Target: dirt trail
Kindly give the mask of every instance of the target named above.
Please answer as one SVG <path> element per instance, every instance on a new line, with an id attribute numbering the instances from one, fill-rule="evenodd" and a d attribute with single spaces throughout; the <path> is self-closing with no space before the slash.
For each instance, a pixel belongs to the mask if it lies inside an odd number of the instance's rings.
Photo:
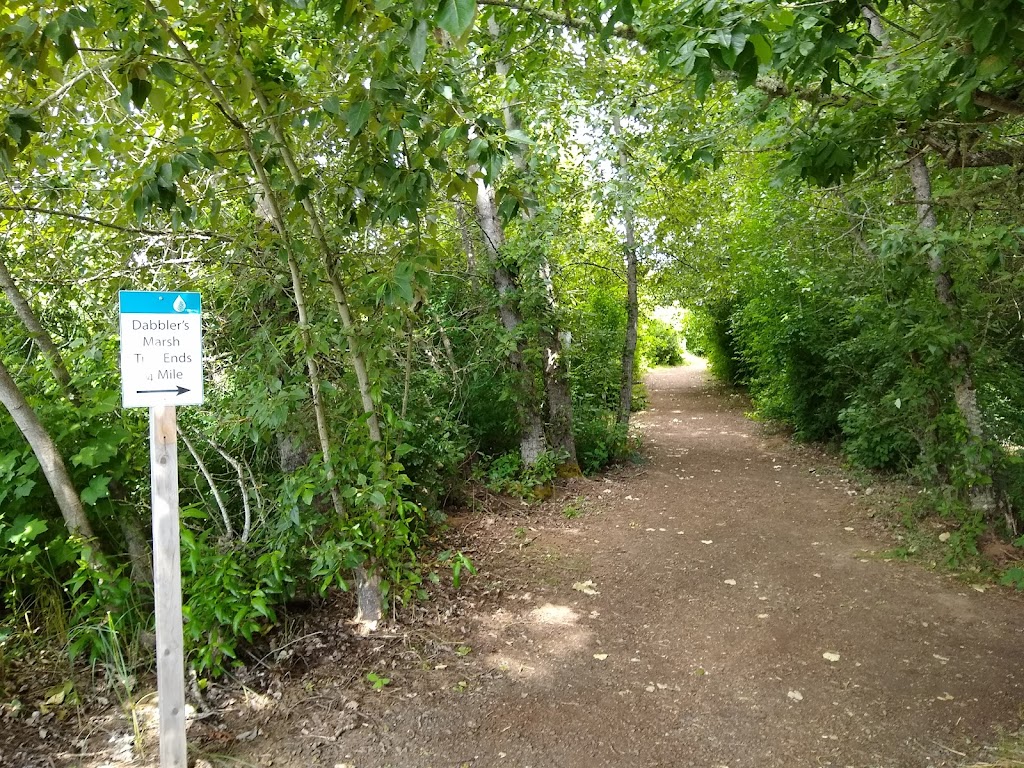
<path id="1" fill-rule="evenodd" d="M 871 556 L 895 543 L 869 516 L 871 498 L 856 494 L 835 467 L 817 453 L 794 447 L 744 418 L 741 404 L 711 387 L 702 368 L 695 365 L 649 375 L 650 409 L 638 416 L 648 462 L 601 481 L 584 484 L 583 516 L 486 520 L 509 543 L 501 567 L 520 565 L 519 584 L 462 621 L 470 654 L 443 665 L 396 672 L 385 692 L 363 695 L 364 726 L 320 741 L 309 740 L 310 729 L 331 729 L 333 712 L 303 720 L 307 732 L 300 737 L 293 702 L 290 732 L 283 721 L 239 756 L 258 764 L 413 768 L 446 766 L 748 768 L 827 766 L 956 766 L 998 738 L 997 727 L 1015 728 L 1024 693 L 1024 606 L 1018 597 L 993 587 L 982 594 L 948 576 Z M 485 558 L 484 584 L 500 565 Z M 589 579 L 598 595 L 573 588 Z"/>

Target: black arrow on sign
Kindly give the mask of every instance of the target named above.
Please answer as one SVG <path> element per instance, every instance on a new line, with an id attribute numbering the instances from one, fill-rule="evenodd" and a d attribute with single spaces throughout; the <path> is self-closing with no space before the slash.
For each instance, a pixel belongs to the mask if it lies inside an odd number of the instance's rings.
<path id="1" fill-rule="evenodd" d="M 136 390 L 136 394 L 157 393 L 175 393 L 180 396 L 180 395 L 190 391 L 190 390 L 179 385 L 173 389 L 164 389 L 142 390 Z"/>

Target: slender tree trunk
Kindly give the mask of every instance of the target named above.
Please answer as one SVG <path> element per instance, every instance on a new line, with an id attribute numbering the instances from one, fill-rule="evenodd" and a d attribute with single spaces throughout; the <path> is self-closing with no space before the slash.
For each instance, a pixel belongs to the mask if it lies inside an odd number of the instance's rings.
<path id="1" fill-rule="evenodd" d="M 0 400 L 29 444 L 42 470 L 57 503 L 69 533 L 88 539 L 94 538 L 94 534 L 86 515 L 77 491 L 73 484 L 64 461 L 51 437 L 36 415 L 4 365 L 0 360 Z"/>
<path id="2" fill-rule="evenodd" d="M 542 252 L 538 254 L 538 274 L 545 288 L 548 322 L 540 324 L 539 341 L 544 351 L 543 376 L 548 409 L 547 437 L 551 447 L 562 458 L 557 467 L 558 474 L 563 477 L 577 477 L 582 474 L 578 462 L 573 426 L 574 418 L 571 390 L 565 356 L 562 347 L 558 320 L 559 313 L 550 264 L 546 254 Z M 521 123 L 512 105 L 507 102 L 502 106 L 506 132 L 521 130 Z M 497 41 L 501 35 L 500 27 L 493 15 L 487 18 L 490 36 Z M 506 60 L 500 58 L 496 63 L 496 70 L 502 77 L 507 77 L 510 69 Z M 521 174 L 526 170 L 523 156 L 517 152 L 512 158 Z M 525 221 L 533 220 L 533 211 L 524 207 L 521 214 Z"/>
<path id="3" fill-rule="evenodd" d="M 622 370 L 618 417 L 619 423 L 628 426 L 632 409 L 633 374 L 635 361 L 635 352 L 637 344 L 639 311 L 637 281 L 637 250 L 632 207 L 629 198 L 631 187 L 628 157 L 625 149 L 619 117 L 616 114 L 613 118 L 613 130 L 618 142 L 618 155 L 620 176 L 626 193 L 622 203 L 622 215 L 625 232 L 624 252 L 626 264 L 627 288 L 627 324 L 622 355 Z"/>
<path id="4" fill-rule="evenodd" d="M 205 479 L 221 515 L 225 530 L 225 538 L 228 542 L 235 538 L 235 534 L 228 510 L 215 479 L 191 441 L 179 426 L 177 431 L 201 473 Z"/>
<path id="5" fill-rule="evenodd" d="M 359 347 L 356 337 L 356 328 L 348 302 L 346 288 L 338 273 L 339 269 L 338 259 L 326 236 L 320 216 L 309 196 L 302 198 L 301 204 L 307 216 L 320 250 L 336 307 L 348 340 L 350 362 L 356 375 L 359 394 L 371 441 L 380 444 L 382 437 L 376 407 L 372 395 L 366 359 Z M 304 179 L 295 160 L 290 145 L 274 114 L 270 104 L 252 73 L 247 69 L 240 57 L 235 57 L 253 91 L 273 134 L 292 181 L 296 185 L 303 183 Z"/>
<path id="6" fill-rule="evenodd" d="M 347 297 L 346 288 L 340 277 L 338 259 L 326 236 L 320 216 L 308 195 L 301 202 L 319 247 L 339 317 L 348 340 L 349 357 L 357 380 L 357 385 L 370 439 L 380 452 L 382 437 L 380 424 L 372 394 L 366 359 L 359 347 L 356 328 Z M 375 631 L 385 612 L 378 565 L 371 559 L 363 567 L 354 568 L 357 601 L 357 613 L 352 622 L 365 633 Z M 239 66 L 243 69 L 272 132 L 279 145 L 279 150 L 294 185 L 302 184 L 304 180 L 292 153 L 291 147 L 255 77 L 238 57 Z M 332 494 L 337 492 L 332 482 Z M 339 509 L 338 514 L 344 517 L 344 512 Z"/>
<path id="7" fill-rule="evenodd" d="M 523 354 L 526 348 L 520 329 L 523 321 L 512 296 L 515 286 L 513 278 L 501 262 L 501 249 L 504 245 L 504 231 L 494 203 L 493 190 L 489 189 L 482 179 L 477 179 L 476 209 L 478 221 L 482 232 L 484 249 L 493 265 L 493 282 L 499 298 L 499 315 L 504 328 L 516 341 L 516 347 L 509 356 L 520 390 L 520 455 L 525 466 L 534 464 L 547 447 L 543 419 L 534 375 L 527 365 Z"/>
<path id="8" fill-rule="evenodd" d="M 972 441 L 979 445 L 984 439 L 983 421 L 972 374 L 972 357 L 966 343 L 958 341 L 949 355 L 948 364 L 954 375 L 954 398 L 958 411 L 966 426 Z M 909 152 L 908 171 L 913 189 L 919 226 L 926 230 L 935 230 L 938 226 L 933 199 L 930 172 L 923 151 L 918 146 Z M 930 253 L 928 266 L 933 278 L 937 299 L 950 313 L 954 321 L 959 312 L 958 302 L 953 292 L 953 280 L 944 263 L 939 249 L 933 248 Z M 976 485 L 971 488 L 972 507 L 989 515 L 995 508 L 995 499 L 992 485 Z M 980 474 L 988 474 L 989 468 L 978 465 L 973 469 Z"/>
<path id="9" fill-rule="evenodd" d="M 479 293 L 479 281 L 474 243 L 471 233 L 468 217 L 463 202 L 455 202 L 456 216 L 462 247 L 467 259 L 467 269 L 473 294 Z"/>
<path id="10" fill-rule="evenodd" d="M 37 344 L 62 392 L 69 399 L 74 399 L 75 394 L 71 376 L 60 352 L 49 333 L 45 330 L 25 297 L 17 286 L 5 262 L 5 253 L 0 247 L 0 287 L 14 308 L 15 312 L 26 329 L 31 339 Z"/>
<path id="11" fill-rule="evenodd" d="M 153 579 L 151 553 L 148 544 L 148 538 L 143 531 L 139 522 L 126 514 L 120 514 L 118 518 L 118 525 L 125 540 L 131 568 L 131 579 L 134 583 L 152 585 Z"/>
<path id="12" fill-rule="evenodd" d="M 382 435 L 371 388 L 366 359 L 358 345 L 356 325 L 348 302 L 346 288 L 340 276 L 338 259 L 326 236 L 320 216 L 309 196 L 302 198 L 301 204 L 317 241 L 339 317 L 348 340 L 349 356 L 357 381 L 357 385 L 370 439 L 380 451 Z M 364 566 L 354 570 L 358 603 L 357 614 L 353 621 L 363 632 L 374 631 L 383 617 L 384 610 L 377 564 L 371 560 Z M 269 102 L 252 73 L 240 56 L 236 55 L 235 61 L 250 85 L 275 140 L 292 182 L 297 185 L 304 182 L 288 141 Z M 337 495 L 336 484 L 332 482 L 332 497 L 336 499 L 335 506 L 340 517 L 345 514 Z"/>
<path id="13" fill-rule="evenodd" d="M 321 397 L 318 367 L 313 356 L 300 271 L 283 213 L 261 157 L 255 149 L 251 132 L 237 114 L 223 92 L 177 33 L 157 11 L 150 0 L 145 2 L 156 17 L 159 24 L 206 86 L 214 100 L 230 122 L 241 133 L 247 154 L 257 175 L 272 223 L 282 239 L 288 259 L 302 337 L 306 350 L 306 361 L 327 477 L 336 514 L 343 518 L 346 514 L 331 461 L 331 447 L 325 409 Z M 302 204 L 322 252 L 328 277 L 343 327 L 349 337 L 349 347 L 371 440 L 380 443 L 381 435 L 370 391 L 366 365 L 356 343 L 353 322 L 342 283 L 336 272 L 336 258 L 329 246 L 317 212 L 307 197 Z M 374 631 L 383 615 L 383 603 L 375 563 L 369 562 L 366 568 L 356 568 L 354 574 L 358 599 L 358 610 L 353 622 L 364 632 Z M 266 98 L 256 86 L 255 79 L 237 56 L 235 61 L 251 84 L 261 108 L 268 120 L 290 175 L 295 183 L 301 183 L 302 179 L 282 131 L 273 118 Z"/>

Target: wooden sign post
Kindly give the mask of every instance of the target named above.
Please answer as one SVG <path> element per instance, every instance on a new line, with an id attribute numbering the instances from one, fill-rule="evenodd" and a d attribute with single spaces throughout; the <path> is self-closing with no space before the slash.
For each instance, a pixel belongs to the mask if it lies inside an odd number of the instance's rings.
<path id="1" fill-rule="evenodd" d="M 153 538 L 155 596 L 160 764 L 162 768 L 187 768 L 187 750 L 185 734 L 185 686 L 179 532 L 176 408 L 171 405 L 150 408 L 150 425 Z"/>
<path id="2" fill-rule="evenodd" d="M 160 768 L 187 768 L 185 685 L 179 526 L 176 405 L 202 403 L 201 299 L 198 293 L 148 292 L 125 291 L 120 293 L 122 394 L 124 407 L 148 407 L 150 412 L 151 490 L 153 539 L 160 760 Z"/>

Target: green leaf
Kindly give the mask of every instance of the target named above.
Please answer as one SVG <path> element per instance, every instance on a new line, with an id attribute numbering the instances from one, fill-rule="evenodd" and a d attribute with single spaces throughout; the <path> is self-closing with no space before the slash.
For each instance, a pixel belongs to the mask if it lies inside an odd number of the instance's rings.
<path id="1" fill-rule="evenodd" d="M 336 117 L 341 115 L 340 100 L 335 96 L 330 96 L 322 102 L 322 109 L 329 114 Z"/>
<path id="2" fill-rule="evenodd" d="M 535 143 L 522 129 L 514 129 L 507 132 L 507 136 L 509 140 L 515 143 L 527 145 L 532 145 Z"/>
<path id="3" fill-rule="evenodd" d="M 411 33 L 410 50 L 410 59 L 412 67 L 417 73 L 421 72 L 425 59 L 427 48 L 428 23 L 424 20 L 417 20 Z"/>
<path id="4" fill-rule="evenodd" d="M 7 27 L 3 30 L 3 35 L 20 35 L 24 44 L 37 30 L 38 26 L 32 19 L 27 16 L 21 16 L 12 24 Z"/>
<path id="5" fill-rule="evenodd" d="M 750 36 L 749 41 L 753 44 L 758 61 L 763 64 L 767 64 L 771 62 L 773 55 L 773 51 L 770 44 L 763 35 L 756 34 Z"/>
<path id="6" fill-rule="evenodd" d="M 68 32 L 64 32 L 57 38 L 57 50 L 62 62 L 66 64 L 71 59 L 78 53 L 78 47 L 72 35 Z"/>
<path id="7" fill-rule="evenodd" d="M 987 49 L 991 41 L 992 35 L 995 28 L 996 19 L 983 13 L 978 15 L 978 20 L 974 27 L 972 35 L 972 42 L 977 53 L 982 53 Z"/>
<path id="8" fill-rule="evenodd" d="M 163 61 L 158 61 L 150 69 L 151 74 L 156 78 L 164 81 L 174 86 L 176 79 L 176 74 L 174 68 L 169 62 Z"/>
<path id="9" fill-rule="evenodd" d="M 149 81 L 138 78 L 133 78 L 130 80 L 131 92 L 131 102 L 137 109 L 141 110 L 145 103 L 152 89 L 152 85 Z"/>
<path id="10" fill-rule="evenodd" d="M 25 479 L 16 485 L 14 492 L 15 498 L 24 498 L 28 496 L 36 485 L 36 481 L 31 479 Z"/>
<path id="11" fill-rule="evenodd" d="M 110 476 L 102 476 L 98 477 L 94 477 L 86 488 L 81 491 L 81 498 L 83 503 L 90 506 L 95 505 L 98 500 L 109 496 L 109 491 L 108 486 L 111 480 Z"/>
<path id="12" fill-rule="evenodd" d="M 476 0 L 441 0 L 436 16 L 437 24 L 455 38 L 461 38 L 472 26 L 476 11 Z"/>
<path id="13" fill-rule="evenodd" d="M 18 517 L 11 526 L 10 530 L 12 531 L 7 537 L 8 542 L 15 545 L 30 542 L 49 529 L 47 524 L 44 520 L 26 515 Z"/>
<path id="14" fill-rule="evenodd" d="M 357 135 L 367 122 L 370 114 L 372 105 L 370 101 L 362 101 L 352 104 L 346 112 L 345 117 L 349 132 L 351 136 Z"/>

